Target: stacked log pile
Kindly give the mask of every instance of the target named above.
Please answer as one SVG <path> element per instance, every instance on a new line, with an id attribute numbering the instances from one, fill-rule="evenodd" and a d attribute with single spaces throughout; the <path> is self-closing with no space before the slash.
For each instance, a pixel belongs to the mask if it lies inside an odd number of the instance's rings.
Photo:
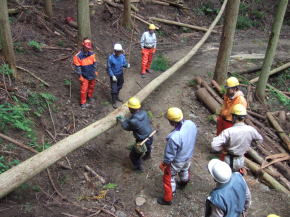
<path id="1" fill-rule="evenodd" d="M 253 127 L 263 136 L 264 140 L 263 144 L 253 143 L 246 155 L 246 165 L 252 172 L 256 174 L 271 187 L 279 191 L 281 191 L 290 195 L 290 169 L 289 165 L 290 155 L 289 156 L 290 148 L 290 143 L 288 135 L 283 129 L 283 124 L 287 122 L 287 117 L 285 111 L 273 112 L 266 112 L 263 114 L 254 111 L 248 108 L 248 114 L 245 123 Z M 204 80 L 197 76 L 195 80 L 197 84 L 197 89 L 195 93 L 199 101 L 202 102 L 211 113 L 218 114 L 223 102 L 222 96 L 223 96 L 220 86 L 213 80 L 209 86 Z"/>

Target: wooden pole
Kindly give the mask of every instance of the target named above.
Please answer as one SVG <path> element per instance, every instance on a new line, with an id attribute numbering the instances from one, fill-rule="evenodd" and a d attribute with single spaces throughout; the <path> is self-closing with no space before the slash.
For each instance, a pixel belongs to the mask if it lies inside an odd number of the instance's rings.
<path id="1" fill-rule="evenodd" d="M 290 151 L 290 140 L 289 138 L 277 121 L 271 113 L 272 112 L 267 112 L 266 115 L 268 119 L 276 130 L 277 130 L 277 133 L 283 142 L 284 145 L 285 143 L 284 147 L 289 153 Z"/>
<path id="2" fill-rule="evenodd" d="M 193 25 L 182 23 L 170 20 L 163 19 L 154 17 L 150 17 L 150 20 L 156 21 L 168 24 L 175 25 L 179 26 L 193 29 L 201 31 L 205 31 L 205 33 L 208 29 L 201 27 Z M 211 32 L 215 33 L 219 33 L 220 32 L 214 30 Z"/>
<path id="3" fill-rule="evenodd" d="M 125 103 L 105 117 L 95 122 L 81 130 L 58 142 L 49 148 L 38 154 L 30 158 L 0 175 L 0 198 L 1 198 L 45 169 L 53 164 L 60 159 L 64 157 L 69 153 L 75 150 L 94 138 L 113 127 L 116 125 L 116 116 L 121 115 L 125 115 L 129 113 L 126 103 Z M 135 96 L 141 101 L 148 97 L 151 93 L 191 59 L 192 56 L 196 54 L 198 50 L 204 43 L 219 20 L 223 12 L 228 0 L 224 0 L 224 2 L 219 13 L 209 28 L 209 29 L 199 42 L 195 45 L 189 53 L 177 62 L 170 68 L 153 80 L 139 92 Z"/>
<path id="4" fill-rule="evenodd" d="M 269 76 L 270 76 L 274 74 L 284 70 L 290 67 L 290 62 L 288 63 L 287 63 L 277 68 L 270 71 Z M 256 83 L 259 79 L 259 77 L 257 77 L 252 79 L 248 82 L 250 82 L 252 84 Z"/>
<path id="5" fill-rule="evenodd" d="M 259 177 L 263 178 L 270 186 L 279 191 L 287 194 L 290 195 L 290 192 L 282 185 L 271 176 L 267 173 L 265 171 L 261 170 L 260 166 L 252 161 L 246 158 L 245 159 L 246 165 L 255 173 L 259 175 Z"/>

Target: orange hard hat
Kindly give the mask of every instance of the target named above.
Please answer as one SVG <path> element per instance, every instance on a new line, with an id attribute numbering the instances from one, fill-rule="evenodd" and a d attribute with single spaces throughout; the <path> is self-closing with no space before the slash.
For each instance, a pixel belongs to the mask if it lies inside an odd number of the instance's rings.
<path id="1" fill-rule="evenodd" d="M 85 39 L 83 42 L 83 46 L 87 48 L 88 49 L 92 49 L 92 43 L 90 39 Z"/>

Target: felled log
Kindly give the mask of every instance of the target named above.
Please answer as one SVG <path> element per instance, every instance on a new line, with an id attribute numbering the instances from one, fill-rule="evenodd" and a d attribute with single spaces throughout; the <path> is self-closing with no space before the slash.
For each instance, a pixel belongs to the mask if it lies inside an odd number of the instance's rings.
<path id="1" fill-rule="evenodd" d="M 215 114 L 219 112 L 220 108 L 220 104 L 210 95 L 206 88 L 199 88 L 195 93 L 199 101 L 200 101 L 209 109 L 211 113 Z"/>
<path id="2" fill-rule="evenodd" d="M 223 99 L 221 98 L 220 97 L 205 81 L 201 79 L 201 86 L 206 88 L 206 89 L 210 94 L 219 104 L 223 104 Z"/>
<path id="3" fill-rule="evenodd" d="M 290 151 L 290 140 L 289 138 L 282 128 L 276 120 L 274 116 L 270 113 L 272 112 L 267 112 L 266 114 L 268 119 L 272 125 L 277 131 L 277 133 L 283 142 L 285 150 L 286 149 L 289 153 Z"/>
<path id="4" fill-rule="evenodd" d="M 260 166 L 247 158 L 245 158 L 246 165 L 255 173 L 264 180 L 272 187 L 278 191 L 285 193 L 289 195 L 290 195 L 290 192 L 282 185 L 270 175 L 264 171 L 260 169 Z"/>
<path id="5" fill-rule="evenodd" d="M 262 120 L 266 120 L 266 117 L 262 115 L 252 111 L 248 110 L 247 113 L 254 117 L 258 118 Z"/>
<path id="6" fill-rule="evenodd" d="M 166 6 L 169 6 L 169 3 L 164 2 L 156 0 L 151 0 L 149 1 L 155 4 Z"/>
<path id="7" fill-rule="evenodd" d="M 167 3 L 171 6 L 172 6 L 182 9 L 190 9 L 190 8 L 182 6 L 184 5 L 182 4 L 176 3 L 171 1 L 163 0 L 160 1 Z"/>
<path id="8" fill-rule="evenodd" d="M 213 87 L 217 92 L 219 95 L 219 96 L 223 97 L 222 89 L 221 88 L 219 84 L 214 80 L 212 80 L 211 83 Z"/>
<path id="9" fill-rule="evenodd" d="M 104 132 L 108 130 L 116 125 L 116 116 L 130 114 L 126 104 L 124 104 L 103 118 L 97 121 L 77 132 L 58 142 L 49 148 L 27 160 L 16 166 L 0 174 L 0 199 L 15 189 L 20 185 L 24 183 L 69 153 L 75 150 Z M 157 88 L 192 58 L 192 56 L 196 54 L 198 50 L 208 38 L 216 24 L 220 19 L 228 0 L 224 0 L 223 4 L 217 16 L 211 25 L 209 30 L 195 46 L 191 49 L 189 53 L 179 60 L 175 64 L 145 86 L 142 90 L 135 95 L 141 102 L 146 98 Z"/>
<path id="10" fill-rule="evenodd" d="M 250 106 L 253 100 L 252 89 L 251 90 L 251 85 L 248 85 L 247 88 L 247 94 L 246 98 L 248 106 Z"/>
<path id="11" fill-rule="evenodd" d="M 192 25 L 178 22 L 164 19 L 154 17 L 150 17 L 150 20 L 156 21 L 168 24 L 175 25 L 179 26 L 193 29 L 201 31 L 205 31 L 205 32 L 209 29 L 205 29 L 207 28 Z M 213 29 L 213 33 L 220 33 L 218 32 L 214 30 Z"/>
<path id="12" fill-rule="evenodd" d="M 109 0 L 104 0 L 104 2 L 113 7 L 118 8 L 122 10 L 124 9 L 123 5 L 115 3 Z M 130 8 L 133 10 L 135 9 L 132 7 Z M 136 9 L 139 11 L 136 7 L 135 8 Z M 136 10 L 135 12 L 137 12 Z"/>
<path id="13" fill-rule="evenodd" d="M 284 111 L 279 111 L 278 118 L 280 123 L 283 124 L 286 122 L 287 117 L 286 116 L 286 112 Z"/>
<path id="14" fill-rule="evenodd" d="M 260 71 L 261 69 L 261 67 L 259 66 L 245 71 L 238 72 L 239 75 L 246 74 L 254 73 Z"/>
<path id="15" fill-rule="evenodd" d="M 10 8 L 12 9 L 8 9 L 8 14 L 11 15 L 18 14 L 21 10 L 18 8 Z"/>
<path id="16" fill-rule="evenodd" d="M 286 69 L 290 67 L 290 62 L 288 63 L 287 63 L 277 68 L 270 71 L 269 76 L 270 76 L 281 71 Z M 249 82 L 252 84 L 256 83 L 258 81 L 259 77 L 257 77 L 255 78 L 250 80 Z"/>
<path id="17" fill-rule="evenodd" d="M 280 180 L 280 181 L 284 186 L 285 187 L 289 190 L 290 190 L 290 184 L 288 180 L 272 166 L 270 166 L 264 170 L 272 176 Z M 250 147 L 248 151 L 247 150 L 247 155 L 248 155 L 254 160 L 261 165 L 264 161 L 264 158 L 259 155 L 255 150 Z"/>
<path id="18" fill-rule="evenodd" d="M 150 25 L 151 23 L 134 14 L 133 13 L 130 15 L 141 22 L 146 23 L 144 24 Z M 155 25 L 157 30 L 161 28 L 157 25 Z"/>

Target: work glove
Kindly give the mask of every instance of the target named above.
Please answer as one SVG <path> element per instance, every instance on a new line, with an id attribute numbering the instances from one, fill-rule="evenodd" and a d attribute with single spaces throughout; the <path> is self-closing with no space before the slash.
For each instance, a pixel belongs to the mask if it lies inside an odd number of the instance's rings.
<path id="1" fill-rule="evenodd" d="M 156 52 L 156 48 L 153 48 L 153 52 L 151 53 L 155 54 Z"/>
<path id="2" fill-rule="evenodd" d="M 81 74 L 79 77 L 79 79 L 82 83 L 85 79 Z"/>
<path id="3" fill-rule="evenodd" d="M 130 63 L 127 63 L 127 67 L 125 68 L 130 68 Z"/>
<path id="4" fill-rule="evenodd" d="M 117 80 L 116 76 L 113 75 L 112 78 L 113 82 L 117 82 Z"/>
<path id="5" fill-rule="evenodd" d="M 97 71 L 95 71 L 95 75 L 98 76 L 99 76 L 99 72 Z"/>
<path id="6" fill-rule="evenodd" d="M 161 162 L 159 166 L 160 169 L 163 173 L 165 170 L 168 165 L 169 164 L 167 164 L 163 162 Z"/>
<path id="7" fill-rule="evenodd" d="M 117 121 L 123 122 L 125 119 L 125 117 L 121 115 L 120 115 L 116 117 Z"/>

